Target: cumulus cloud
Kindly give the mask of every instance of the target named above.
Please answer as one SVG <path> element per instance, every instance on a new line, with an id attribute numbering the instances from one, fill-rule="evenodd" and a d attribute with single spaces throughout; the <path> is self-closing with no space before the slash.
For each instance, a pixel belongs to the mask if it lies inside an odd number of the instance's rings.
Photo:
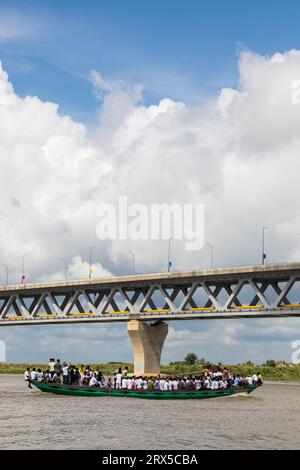
<path id="1" fill-rule="evenodd" d="M 300 107 L 292 101 L 293 83 L 300 79 L 300 52 L 293 50 L 267 57 L 244 51 L 239 58 L 240 85 L 235 89 L 225 88 L 220 90 L 218 96 L 199 106 L 191 106 L 167 98 L 148 106 L 143 103 L 141 85 L 130 88 L 120 81 L 107 81 L 98 71 L 92 71 L 90 77 L 96 95 L 101 102 L 98 125 L 92 130 L 60 112 L 58 104 L 43 101 L 33 95 L 21 99 L 15 92 L 5 70 L 0 66 L 0 244 L 1 260 L 10 267 L 11 283 L 19 280 L 22 255 L 27 253 L 26 264 L 29 280 L 63 278 L 62 258 L 69 259 L 69 277 L 87 277 L 89 246 L 95 246 L 95 276 L 111 272 L 129 272 L 131 260 L 128 250 L 135 251 L 136 269 L 140 271 L 166 270 L 168 241 L 117 240 L 112 242 L 99 241 L 96 236 L 96 208 L 102 202 L 116 203 L 119 195 L 127 195 L 129 203 L 204 203 L 206 210 L 205 228 L 206 240 L 214 243 L 216 265 L 251 264 L 259 261 L 261 229 L 262 225 L 269 225 L 266 243 L 268 261 L 300 260 L 300 222 L 298 188 L 300 138 L 299 131 Z M 172 256 L 175 269 L 209 266 L 209 250 L 186 252 L 181 241 L 172 241 Z M 228 346 L 237 346 L 235 334 L 229 329 L 223 337 Z"/>

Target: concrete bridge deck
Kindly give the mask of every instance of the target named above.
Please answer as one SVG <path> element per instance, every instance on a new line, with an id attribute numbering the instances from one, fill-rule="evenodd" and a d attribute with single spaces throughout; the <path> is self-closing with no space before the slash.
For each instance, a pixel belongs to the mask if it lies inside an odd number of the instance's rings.
<path id="1" fill-rule="evenodd" d="M 121 276 L 107 276 L 95 279 L 85 279 L 14 285 L 0 286 L 0 326 L 27 324 L 130 321 L 135 319 L 146 320 L 178 320 L 240 318 L 258 318 L 300 316 L 300 263 L 285 263 L 185 271 Z"/>

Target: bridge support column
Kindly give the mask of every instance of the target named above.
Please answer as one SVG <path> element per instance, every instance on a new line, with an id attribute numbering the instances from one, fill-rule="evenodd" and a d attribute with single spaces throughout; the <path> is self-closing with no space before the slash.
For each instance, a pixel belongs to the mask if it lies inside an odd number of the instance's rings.
<path id="1" fill-rule="evenodd" d="M 160 373 L 160 361 L 163 344 L 168 332 L 168 325 L 162 322 L 158 322 L 153 324 L 148 324 L 145 322 L 137 320 L 132 320 L 128 322 L 128 332 L 132 343 L 134 354 L 134 374 L 139 376 L 142 375 L 156 375 Z"/>

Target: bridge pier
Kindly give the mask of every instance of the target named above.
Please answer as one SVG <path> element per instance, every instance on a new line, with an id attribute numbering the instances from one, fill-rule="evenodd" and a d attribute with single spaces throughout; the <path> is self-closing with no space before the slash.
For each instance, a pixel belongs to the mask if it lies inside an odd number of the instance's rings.
<path id="1" fill-rule="evenodd" d="M 134 374 L 138 376 L 152 375 L 156 375 L 160 373 L 160 361 L 163 344 L 168 332 L 168 325 L 163 322 L 159 322 L 152 324 L 137 320 L 132 320 L 128 322 L 128 333 L 132 343 L 134 354 Z"/>

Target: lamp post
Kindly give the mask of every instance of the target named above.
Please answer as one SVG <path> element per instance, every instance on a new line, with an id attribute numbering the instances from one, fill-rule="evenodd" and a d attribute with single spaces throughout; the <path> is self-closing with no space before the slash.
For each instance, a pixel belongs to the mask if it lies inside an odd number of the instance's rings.
<path id="1" fill-rule="evenodd" d="M 134 275 L 135 272 L 135 254 L 133 252 L 129 251 L 129 252 L 132 257 L 132 271 Z"/>
<path id="2" fill-rule="evenodd" d="M 68 261 L 64 258 L 63 258 L 60 260 L 64 263 L 65 269 L 65 280 L 67 280 L 68 266 Z"/>
<path id="3" fill-rule="evenodd" d="M 29 256 L 28 254 L 24 254 L 22 257 L 22 269 L 21 280 L 21 284 L 23 284 L 25 279 L 24 269 L 25 267 L 25 257 Z"/>
<path id="4" fill-rule="evenodd" d="M 90 247 L 90 251 L 89 266 L 89 279 L 91 279 L 92 271 L 92 254 L 94 247 L 92 247 L 94 246 Z"/>
<path id="5" fill-rule="evenodd" d="M 268 226 L 264 226 L 262 229 L 262 265 L 264 265 L 265 264 L 265 260 L 267 256 L 265 252 L 265 229 L 266 231 L 269 227 Z"/>
<path id="6" fill-rule="evenodd" d="M 171 254 L 171 242 L 174 238 L 175 237 L 171 237 L 169 238 L 168 251 L 168 267 L 167 271 L 170 272 L 170 269 L 172 265 L 171 258 L 170 260 Z"/>
<path id="7" fill-rule="evenodd" d="M 210 248 L 211 254 L 211 261 L 210 265 L 211 263 L 211 268 L 213 268 L 214 261 L 213 256 L 214 246 L 212 244 L 208 243 L 207 242 L 207 246 Z"/>
<path id="8" fill-rule="evenodd" d="M 3 266 L 6 270 L 6 285 L 8 285 L 9 271 L 9 269 L 7 265 L 2 264 L 2 268 Z"/>

